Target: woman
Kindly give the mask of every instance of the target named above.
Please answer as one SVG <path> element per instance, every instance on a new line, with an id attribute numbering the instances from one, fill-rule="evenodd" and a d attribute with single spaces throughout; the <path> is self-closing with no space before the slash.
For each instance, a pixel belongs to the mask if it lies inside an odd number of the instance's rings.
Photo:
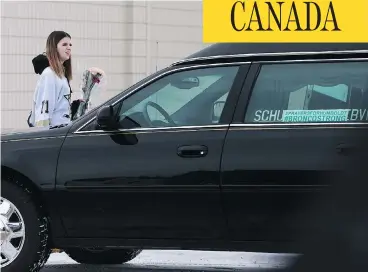
<path id="1" fill-rule="evenodd" d="M 71 36 L 67 33 L 63 31 L 54 31 L 49 36 L 46 43 L 46 55 L 48 62 L 48 66 L 41 69 L 39 79 L 34 94 L 32 110 L 29 120 L 29 125 L 39 127 L 57 127 L 69 124 L 71 119 L 70 112 L 71 89 L 69 83 L 72 78 L 71 51 Z M 35 63 L 33 62 L 36 74 L 37 73 Z M 46 65 L 44 61 L 42 65 Z"/>

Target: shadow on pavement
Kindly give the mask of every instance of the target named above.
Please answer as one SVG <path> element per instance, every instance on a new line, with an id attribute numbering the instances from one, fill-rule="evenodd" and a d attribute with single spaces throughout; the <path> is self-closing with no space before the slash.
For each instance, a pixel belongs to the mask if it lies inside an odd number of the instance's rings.
<path id="1" fill-rule="evenodd" d="M 253 267 L 246 268 L 248 267 L 209 267 L 199 266 L 195 267 L 173 266 L 166 266 L 144 265 L 127 265 L 105 266 L 94 266 L 75 264 L 53 264 L 51 265 L 47 265 L 40 271 L 43 272 L 101 272 L 146 272 L 150 271 L 155 272 L 199 272 L 197 271 L 206 272 L 226 272 L 233 271 L 238 272 L 242 271 L 247 272 L 265 272 L 282 271 L 282 268 L 271 268 L 261 267 L 257 268 Z"/>

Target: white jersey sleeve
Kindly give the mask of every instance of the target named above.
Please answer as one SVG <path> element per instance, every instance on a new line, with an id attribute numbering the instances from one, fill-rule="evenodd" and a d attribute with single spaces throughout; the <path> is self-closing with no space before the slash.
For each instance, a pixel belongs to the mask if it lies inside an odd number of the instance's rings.
<path id="1" fill-rule="evenodd" d="M 51 120 L 58 98 L 59 94 L 58 93 L 57 82 L 54 74 L 46 72 L 42 74 L 39 80 L 35 94 L 34 99 L 34 126 L 39 127 L 51 126 Z"/>

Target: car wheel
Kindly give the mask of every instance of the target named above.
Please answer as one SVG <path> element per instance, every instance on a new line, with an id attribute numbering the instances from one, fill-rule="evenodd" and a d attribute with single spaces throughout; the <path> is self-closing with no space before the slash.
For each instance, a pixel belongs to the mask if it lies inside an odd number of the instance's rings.
<path id="1" fill-rule="evenodd" d="M 19 182 L 2 179 L 2 185 L 0 205 L 1 266 L 1 272 L 25 271 L 30 272 L 38 272 L 44 265 L 49 257 L 50 253 L 48 230 L 48 220 L 39 207 L 33 200 L 31 191 L 20 184 Z"/>
<path id="2" fill-rule="evenodd" d="M 122 264 L 133 260 L 136 256 L 140 254 L 142 250 L 124 249 L 105 249 L 99 250 L 80 248 L 70 248 L 65 250 L 68 256 L 77 262 L 83 264 Z"/>

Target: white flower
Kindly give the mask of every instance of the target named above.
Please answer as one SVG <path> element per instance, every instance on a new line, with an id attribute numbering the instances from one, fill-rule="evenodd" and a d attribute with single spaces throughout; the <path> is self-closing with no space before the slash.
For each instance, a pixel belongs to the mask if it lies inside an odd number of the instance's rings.
<path id="1" fill-rule="evenodd" d="M 105 75 L 105 72 L 101 69 L 97 67 L 92 67 L 88 69 L 93 75 L 95 75 L 99 73 L 102 77 L 103 76 Z"/>

